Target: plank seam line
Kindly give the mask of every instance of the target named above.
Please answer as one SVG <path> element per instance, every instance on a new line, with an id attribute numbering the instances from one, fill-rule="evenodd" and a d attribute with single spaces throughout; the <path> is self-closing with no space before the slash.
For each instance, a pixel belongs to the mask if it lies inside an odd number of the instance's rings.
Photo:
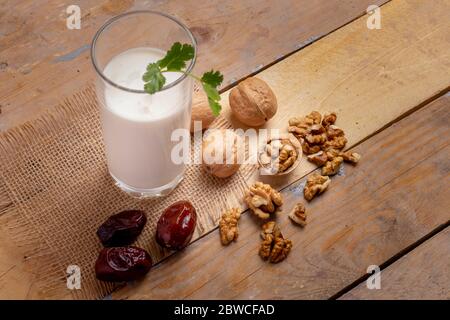
<path id="1" fill-rule="evenodd" d="M 447 143 L 442 147 L 438 149 L 433 150 L 433 152 L 429 154 L 424 158 L 409 168 L 404 171 L 401 171 L 400 174 L 390 179 L 382 184 L 378 186 L 371 192 L 375 193 L 384 188 L 388 185 L 394 181 L 407 174 L 413 170 L 418 166 L 424 163 L 429 159 L 435 156 L 435 155 L 448 147 L 450 143 Z M 349 197 L 351 198 L 349 199 L 338 206 L 336 206 L 335 210 L 338 210 L 344 207 L 353 201 L 354 199 L 353 197 Z"/>
<path id="2" fill-rule="evenodd" d="M 424 236 L 403 249 L 388 259 L 379 266 L 381 271 L 385 270 L 387 268 L 399 260 L 403 257 L 411 252 L 450 226 L 450 219 L 448 221 L 440 225 Z M 349 292 L 368 279 L 372 274 L 365 274 L 330 297 L 328 300 L 337 300 L 345 294 Z"/>
<path id="3" fill-rule="evenodd" d="M 317 36 L 313 41 L 306 43 L 292 51 L 291 51 L 267 64 L 263 66 L 257 70 L 239 78 L 239 79 L 228 84 L 219 90 L 220 95 L 221 94 L 229 90 L 234 87 L 242 81 L 248 78 L 256 75 L 260 73 L 296 53 L 319 41 L 333 33 L 341 29 L 354 22 L 362 17 L 367 15 L 366 11 L 356 16 L 347 22 L 321 35 Z M 393 0 L 388 0 L 379 6 L 380 8 L 391 2 Z"/>

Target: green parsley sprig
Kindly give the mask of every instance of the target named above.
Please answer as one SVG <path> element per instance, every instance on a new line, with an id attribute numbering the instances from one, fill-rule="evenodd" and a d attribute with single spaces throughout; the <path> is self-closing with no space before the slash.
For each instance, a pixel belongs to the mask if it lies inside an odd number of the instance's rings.
<path id="1" fill-rule="evenodd" d="M 144 90 L 150 94 L 153 94 L 161 90 L 166 82 L 166 79 L 163 73 L 168 72 L 185 72 L 186 62 L 194 58 L 194 49 L 192 45 L 175 42 L 163 58 L 153 63 L 148 64 L 146 71 L 143 75 L 142 78 L 145 83 L 144 86 Z M 223 75 L 218 71 L 211 70 L 203 74 L 202 77 L 198 77 L 190 73 L 188 75 L 200 82 L 208 98 L 209 105 L 212 111 L 215 116 L 219 115 L 221 110 L 220 99 L 218 88 L 223 81 Z"/>

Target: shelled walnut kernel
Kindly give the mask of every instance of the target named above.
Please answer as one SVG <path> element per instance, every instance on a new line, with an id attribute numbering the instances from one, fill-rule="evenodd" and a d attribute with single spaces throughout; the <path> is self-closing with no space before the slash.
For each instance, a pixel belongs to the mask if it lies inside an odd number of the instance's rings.
<path id="1" fill-rule="evenodd" d="M 290 119 L 289 120 L 289 124 L 288 131 L 292 133 L 300 140 L 300 139 L 305 137 L 310 131 L 311 126 L 318 124 L 320 124 L 321 120 L 321 116 L 319 112 L 315 111 L 313 111 L 308 115 L 304 117 L 294 117 Z"/>
<path id="2" fill-rule="evenodd" d="M 344 148 L 347 142 L 344 131 L 333 124 L 336 122 L 337 116 L 334 112 L 325 114 L 323 119 L 319 112 L 314 111 L 304 117 L 294 117 L 289 120 L 289 124 L 288 131 L 292 133 L 300 140 L 302 147 L 304 153 L 308 155 L 331 149 L 340 149 Z"/>
<path id="3" fill-rule="evenodd" d="M 330 112 L 332 113 L 325 113 L 322 120 L 322 124 L 325 128 L 326 127 L 330 125 L 333 125 L 336 121 L 337 120 L 337 116 L 335 112 Z"/>
<path id="4" fill-rule="evenodd" d="M 322 168 L 322 175 L 324 176 L 328 176 L 337 174 L 341 165 L 343 162 L 343 158 L 339 156 L 337 156 L 326 162 L 324 166 Z"/>
<path id="5" fill-rule="evenodd" d="M 361 159 L 361 155 L 355 152 L 349 151 L 344 152 L 334 149 L 330 149 L 326 151 L 320 151 L 316 153 L 307 156 L 308 161 L 312 162 L 319 167 L 321 167 L 327 164 L 335 158 L 340 157 L 346 162 L 356 165 L 359 161 Z"/>
<path id="6" fill-rule="evenodd" d="M 259 254 L 263 260 L 267 260 L 272 263 L 276 263 L 280 262 L 286 258 L 290 251 L 292 247 L 292 243 L 289 239 L 284 239 L 278 226 L 273 220 L 264 224 L 262 228 L 261 236 L 263 240 L 259 252 Z"/>
<path id="7" fill-rule="evenodd" d="M 308 177 L 306 184 L 304 188 L 304 196 L 306 200 L 311 201 L 315 196 L 320 194 L 324 192 L 327 188 L 329 185 L 331 181 L 329 177 L 327 176 L 323 176 L 315 172 Z"/>
<path id="8" fill-rule="evenodd" d="M 253 213 L 261 219 L 265 219 L 269 218 L 271 214 L 275 213 L 276 211 L 283 203 L 281 194 L 274 189 L 269 185 L 261 182 L 257 182 L 247 190 L 245 195 L 244 200 Z"/>
<path id="9" fill-rule="evenodd" d="M 340 151 L 339 156 L 342 157 L 345 162 L 348 162 L 352 164 L 357 164 L 361 158 L 361 155 L 355 152 L 348 151 L 346 152 L 341 152 Z"/>
<path id="10" fill-rule="evenodd" d="M 307 156 L 308 161 L 313 163 L 320 167 L 324 166 L 322 169 L 322 175 L 333 175 L 337 173 L 342 162 L 348 162 L 352 164 L 356 164 L 360 160 L 361 156 L 357 153 L 353 152 L 343 152 L 341 151 L 345 146 L 348 141 L 343 130 L 335 125 L 337 118 L 336 112 L 327 113 L 322 117 L 317 111 L 313 111 L 308 115 L 304 117 L 297 117 L 289 119 L 289 126 L 288 131 L 294 134 L 300 141 L 303 151 Z"/>
<path id="11" fill-rule="evenodd" d="M 321 166 L 323 166 L 328 160 L 327 152 L 321 151 L 318 152 L 307 156 L 308 161 L 309 161 L 320 167 Z"/>
<path id="12" fill-rule="evenodd" d="M 307 223 L 306 220 L 307 219 L 305 205 L 304 207 L 303 203 L 300 202 L 296 204 L 292 211 L 288 215 L 291 220 L 302 227 L 306 226 Z"/>
<path id="13" fill-rule="evenodd" d="M 223 213 L 219 225 L 221 241 L 223 245 L 227 245 L 233 241 L 236 241 L 239 235 L 238 222 L 240 218 L 240 210 L 237 208 L 233 208 Z"/>

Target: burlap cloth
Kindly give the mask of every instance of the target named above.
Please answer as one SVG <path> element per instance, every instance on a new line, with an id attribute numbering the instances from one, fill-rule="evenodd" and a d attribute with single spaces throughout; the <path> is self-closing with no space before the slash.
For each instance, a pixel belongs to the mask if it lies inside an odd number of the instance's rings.
<path id="1" fill-rule="evenodd" d="M 26 124 L 0 135 L 0 229 L 24 255 L 35 279 L 33 284 L 42 298 L 102 298 L 113 290 L 115 285 L 95 280 L 94 263 L 102 247 L 96 235 L 96 229 L 110 215 L 125 209 L 138 208 L 147 212 L 148 222 L 136 244 L 149 252 L 155 263 L 171 253 L 159 248 L 154 239 L 155 225 L 164 208 L 179 199 L 189 199 L 197 209 L 198 221 L 193 240 L 208 232 L 216 226 L 221 213 L 225 208 L 241 205 L 242 194 L 247 186 L 246 181 L 254 168 L 250 166 L 243 166 L 239 172 L 229 179 L 217 179 L 207 174 L 197 165 L 188 166 L 185 178 L 175 191 L 167 197 L 148 200 L 137 200 L 120 191 L 114 184 L 107 171 L 99 119 L 99 114 L 94 90 L 89 87 L 67 99 L 54 109 L 37 120 Z M 81 290 L 68 290 L 66 284 L 66 270 L 69 265 L 78 265 L 81 269 Z M 229 127 L 227 120 L 219 119 L 216 123 L 218 127 Z"/>

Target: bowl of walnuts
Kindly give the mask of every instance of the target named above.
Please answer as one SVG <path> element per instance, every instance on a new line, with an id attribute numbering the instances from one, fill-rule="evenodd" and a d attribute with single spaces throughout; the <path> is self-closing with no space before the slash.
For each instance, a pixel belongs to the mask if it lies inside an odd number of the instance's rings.
<path id="1" fill-rule="evenodd" d="M 261 172 L 259 173 L 266 175 L 272 175 L 279 176 L 288 174 L 294 170 L 300 163 L 302 156 L 302 148 L 300 143 L 294 135 L 289 133 L 290 134 L 272 134 L 260 148 L 258 152 L 258 161 Z"/>

